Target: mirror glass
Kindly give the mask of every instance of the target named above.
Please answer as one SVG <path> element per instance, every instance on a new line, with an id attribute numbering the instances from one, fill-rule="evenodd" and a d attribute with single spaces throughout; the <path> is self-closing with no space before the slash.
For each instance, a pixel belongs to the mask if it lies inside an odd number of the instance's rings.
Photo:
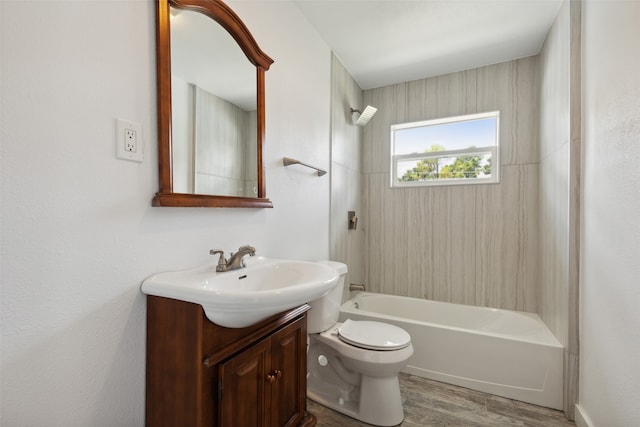
<path id="1" fill-rule="evenodd" d="M 265 73 L 273 62 L 261 49 L 241 19 L 222 0 L 157 0 L 156 28 L 158 108 L 158 147 L 159 189 L 152 201 L 152 206 L 201 207 L 243 207 L 258 208 L 273 207 L 266 195 L 263 150 L 265 130 Z"/>
<path id="2" fill-rule="evenodd" d="M 173 191 L 179 193 L 249 197 L 257 197 L 257 125 L 256 121 L 257 109 L 256 70 L 237 43 L 225 29 L 210 18 L 200 13 L 171 7 L 170 12 L 172 127 L 172 155 Z"/>

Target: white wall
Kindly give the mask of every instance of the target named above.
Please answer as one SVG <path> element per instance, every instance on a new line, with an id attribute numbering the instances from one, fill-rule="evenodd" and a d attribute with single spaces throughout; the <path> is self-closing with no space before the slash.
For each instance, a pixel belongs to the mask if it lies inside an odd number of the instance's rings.
<path id="1" fill-rule="evenodd" d="M 579 404 L 576 419 L 579 425 L 587 424 L 600 427 L 632 426 L 640 425 L 640 323 L 640 172 L 638 165 L 640 154 L 640 59 L 638 45 L 640 37 L 640 1 L 586 1 L 583 6 L 583 85 L 584 103 L 583 116 L 584 160 L 581 292 L 581 334 Z"/>
<path id="2" fill-rule="evenodd" d="M 154 208 L 149 204 L 157 187 L 154 2 L 148 1 L 0 1 L 1 31 L 2 182 L 1 299 L 1 425 L 94 426 L 141 426 L 144 416 L 145 299 L 138 289 L 144 277 L 159 271 L 185 268 L 212 260 L 207 251 L 213 247 L 232 250 L 244 243 L 254 244 L 260 254 L 308 259 L 329 257 L 329 181 L 295 167 L 282 168 L 281 158 L 288 155 L 326 168 L 329 164 L 330 51 L 290 2 L 228 2 L 246 22 L 263 49 L 276 60 L 266 78 L 267 92 L 266 183 L 275 208 L 262 210 L 174 208 Z M 117 116 L 142 123 L 146 150 L 143 164 L 114 159 L 115 120 Z"/>

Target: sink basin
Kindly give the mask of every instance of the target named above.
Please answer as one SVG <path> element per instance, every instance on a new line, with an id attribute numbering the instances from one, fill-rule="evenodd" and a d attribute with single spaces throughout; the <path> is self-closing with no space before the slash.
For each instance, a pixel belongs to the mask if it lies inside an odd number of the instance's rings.
<path id="1" fill-rule="evenodd" d="M 324 296 L 338 284 L 339 273 L 327 265 L 311 262 L 261 257 L 245 257 L 246 267 L 226 272 L 215 272 L 216 264 L 212 263 L 189 270 L 156 274 L 144 280 L 142 284 L 142 290 L 145 294 L 171 298 L 198 304 L 202 306 L 208 319 L 221 326 L 233 328 L 247 327 L 278 313 Z"/>

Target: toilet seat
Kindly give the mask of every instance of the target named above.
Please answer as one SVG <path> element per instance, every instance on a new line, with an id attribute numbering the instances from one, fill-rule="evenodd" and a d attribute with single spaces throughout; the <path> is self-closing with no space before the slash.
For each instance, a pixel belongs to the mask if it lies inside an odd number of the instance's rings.
<path id="1" fill-rule="evenodd" d="M 404 329 L 390 324 L 373 321 L 355 321 L 347 319 L 337 330 L 340 340 L 357 347 L 374 350 L 397 350 L 407 347 L 410 343 L 410 336 Z"/>

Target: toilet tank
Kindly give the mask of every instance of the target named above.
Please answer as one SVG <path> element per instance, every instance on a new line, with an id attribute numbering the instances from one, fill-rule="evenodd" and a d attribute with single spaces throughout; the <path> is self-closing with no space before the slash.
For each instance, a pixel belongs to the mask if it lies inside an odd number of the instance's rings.
<path id="1" fill-rule="evenodd" d="M 340 275 L 338 283 L 335 288 L 322 298 L 309 302 L 311 309 L 308 313 L 308 319 L 307 330 L 309 334 L 322 332 L 328 329 L 338 321 L 340 307 L 345 283 L 345 279 L 347 271 L 347 266 L 343 263 L 332 261 L 321 261 L 320 263 L 327 265 L 337 270 Z"/>

